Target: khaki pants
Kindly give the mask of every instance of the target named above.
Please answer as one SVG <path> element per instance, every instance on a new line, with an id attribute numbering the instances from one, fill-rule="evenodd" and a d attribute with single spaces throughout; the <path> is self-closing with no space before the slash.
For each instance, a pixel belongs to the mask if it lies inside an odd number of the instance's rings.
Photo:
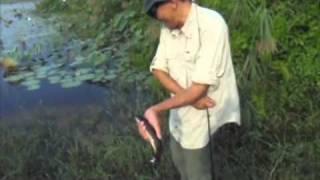
<path id="1" fill-rule="evenodd" d="M 203 148 L 194 150 L 184 149 L 171 135 L 170 140 L 170 148 L 173 162 L 179 173 L 182 180 L 207 180 L 220 179 L 224 179 L 227 177 L 217 172 L 221 172 L 220 168 L 214 166 L 219 166 L 220 161 L 225 161 L 219 152 L 218 144 L 214 141 L 226 141 L 229 139 L 235 138 L 235 128 L 239 128 L 234 124 L 227 124 L 220 128 L 211 138 L 211 145 L 213 145 L 212 149 L 213 162 L 211 162 L 210 153 L 210 143 Z"/>

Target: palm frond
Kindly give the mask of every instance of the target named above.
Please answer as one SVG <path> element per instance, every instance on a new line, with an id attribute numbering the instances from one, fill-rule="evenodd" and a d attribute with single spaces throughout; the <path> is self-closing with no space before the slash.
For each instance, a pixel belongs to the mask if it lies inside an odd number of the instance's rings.
<path id="1" fill-rule="evenodd" d="M 260 7 L 259 9 L 258 7 L 256 14 L 258 18 L 258 30 L 259 32 L 257 38 L 256 47 L 257 51 L 260 56 L 264 56 L 272 54 L 276 52 L 277 50 L 276 41 L 273 36 L 272 34 L 272 30 L 273 26 L 272 18 L 268 9 L 264 7 Z"/>

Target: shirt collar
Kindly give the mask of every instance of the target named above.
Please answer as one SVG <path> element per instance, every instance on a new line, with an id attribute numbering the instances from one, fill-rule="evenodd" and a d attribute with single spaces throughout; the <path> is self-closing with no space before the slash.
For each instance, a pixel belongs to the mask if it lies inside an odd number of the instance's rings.
<path id="1" fill-rule="evenodd" d="M 192 3 L 190 10 L 190 11 L 186 20 L 186 21 L 183 26 L 179 29 L 175 29 L 170 31 L 173 36 L 177 36 L 182 33 L 183 34 L 188 38 L 191 38 L 191 33 L 192 35 L 190 27 L 192 26 L 192 22 L 194 21 L 196 17 L 195 16 L 195 12 L 196 4 Z"/>

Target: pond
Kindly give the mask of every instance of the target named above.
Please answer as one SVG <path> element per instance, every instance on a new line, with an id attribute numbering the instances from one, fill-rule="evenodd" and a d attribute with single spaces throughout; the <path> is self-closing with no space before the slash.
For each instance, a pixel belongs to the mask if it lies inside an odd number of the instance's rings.
<path id="1" fill-rule="evenodd" d="M 40 107 L 54 108 L 83 107 L 90 105 L 99 107 L 103 109 L 105 105 L 107 88 L 102 86 L 110 75 L 106 78 L 105 69 L 82 62 L 86 59 L 78 54 L 87 52 L 79 52 L 86 48 L 90 51 L 85 42 L 72 38 L 65 37 L 59 30 L 45 19 L 39 16 L 35 13 L 36 7 L 36 2 L 18 2 L 20 3 L 1 4 L 0 27 L 1 31 L 0 42 L 0 63 L 5 63 L 13 61 L 17 66 L 14 72 L 8 73 L 4 67 L 0 68 L 0 120 L 6 119 L 12 116 L 16 116 L 23 112 L 36 111 Z"/>

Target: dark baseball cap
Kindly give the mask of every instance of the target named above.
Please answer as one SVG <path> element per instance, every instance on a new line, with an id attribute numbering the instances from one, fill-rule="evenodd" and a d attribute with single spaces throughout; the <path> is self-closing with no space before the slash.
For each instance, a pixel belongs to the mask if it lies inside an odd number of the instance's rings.
<path id="1" fill-rule="evenodd" d="M 157 11 L 158 6 L 166 2 L 171 1 L 169 0 L 145 0 L 144 3 L 144 8 L 146 13 L 150 16 L 154 18 L 155 18 L 156 14 L 156 9 Z"/>

